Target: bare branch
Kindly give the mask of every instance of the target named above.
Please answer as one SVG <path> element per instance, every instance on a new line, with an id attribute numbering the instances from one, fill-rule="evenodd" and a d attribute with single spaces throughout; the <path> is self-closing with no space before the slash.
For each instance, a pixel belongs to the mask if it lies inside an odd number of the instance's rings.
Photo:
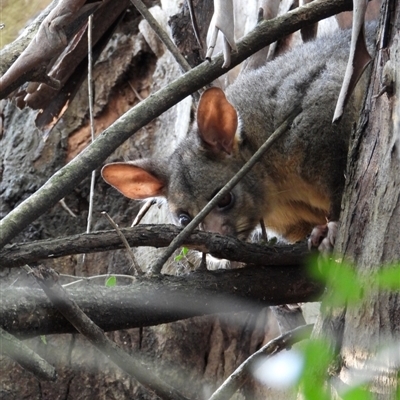
<path id="1" fill-rule="evenodd" d="M 121 231 L 118 226 L 114 221 L 109 215 L 109 214 L 105 212 L 101 212 L 108 220 L 114 228 L 122 242 L 132 262 L 132 266 L 137 275 L 141 275 L 144 273 L 143 272 L 137 263 L 136 260 L 135 256 L 132 251 L 127 240 Z"/>
<path id="2" fill-rule="evenodd" d="M 69 296 L 65 289 L 58 282 L 58 276 L 54 270 L 48 268 L 40 267 L 33 270 L 33 275 L 41 287 L 53 304 L 66 319 L 99 350 L 123 370 L 136 379 L 144 386 L 157 395 L 162 399 L 179 400 L 187 399 L 171 386 L 157 377 L 147 368 L 120 348 L 113 342 L 105 336 L 104 332 L 89 318 Z"/>
<path id="3" fill-rule="evenodd" d="M 79 29 L 83 22 L 74 27 L 72 32 L 71 27 L 79 18 L 83 14 L 88 14 L 93 12 L 102 3 L 98 2 L 84 5 L 85 0 L 61 0 L 51 11 L 42 22 L 34 38 L 18 58 L 0 79 L 0 99 L 5 97 L 23 83 L 32 78 L 36 78 L 36 71 L 40 71 L 39 77 L 43 74 L 42 70 L 47 67 L 51 60 L 62 52 L 68 43 L 68 39 Z"/>
<path id="4" fill-rule="evenodd" d="M 15 244 L 5 246 L 0 252 L 0 269 L 17 267 L 50 258 L 56 258 L 68 255 L 109 251 L 123 248 L 123 244 L 117 233 L 113 230 L 109 230 L 52 239 Z M 206 232 L 196 231 L 186 238 L 184 245 L 189 248 L 208 253 L 218 258 L 261 265 L 300 265 L 309 254 L 306 243 L 301 243 L 294 245 L 269 246 L 243 242 L 230 236 L 224 236 Z M 140 225 L 133 228 L 121 228 L 122 233 L 131 247 L 140 246 L 167 247 L 182 229 L 172 225 Z"/>
<path id="5" fill-rule="evenodd" d="M 294 344 L 309 337 L 313 328 L 313 324 L 309 324 L 294 329 L 272 340 L 242 363 L 214 393 L 208 400 L 229 400 L 238 389 L 246 382 L 250 370 L 258 360 L 268 358 L 283 350 L 290 348 Z"/>
<path id="6" fill-rule="evenodd" d="M 105 331 L 157 325 L 197 316 L 225 313 L 233 313 L 232 318 L 236 316 L 235 323 L 239 323 L 242 317 L 236 313 L 244 311 L 257 313 L 267 306 L 290 303 L 314 301 L 318 300 L 323 291 L 323 285 L 308 276 L 305 268 L 299 265 L 289 266 L 251 267 L 234 270 L 198 271 L 182 276 L 161 275 L 129 281 L 129 285 L 120 285 L 113 287 L 106 287 L 85 282 L 68 287 L 67 291 L 71 297 L 92 320 Z M 76 331 L 59 313 L 33 281 L 31 287 L 18 287 L 14 286 L 0 290 L 0 320 L 4 329 L 15 336 L 24 337 L 60 333 L 72 333 Z M 117 283 L 124 281 L 118 278 Z M 25 312 L 32 309 L 35 312 Z"/>
<path id="7" fill-rule="evenodd" d="M 335 124 L 341 118 L 348 100 L 353 92 L 356 84 L 366 68 L 372 60 L 372 58 L 368 51 L 365 37 L 364 26 L 365 14 L 368 3 L 364 0 L 353 0 L 354 7 L 352 27 L 352 33 L 350 50 L 348 63 L 334 114 L 333 121 Z"/>
<path id="8" fill-rule="evenodd" d="M 29 44 L 33 38 L 36 34 L 39 28 L 43 21 L 56 6 L 59 2 L 59 0 L 53 0 L 44 11 L 42 11 L 39 15 L 24 31 L 15 41 L 9 44 L 3 48 L 0 52 L 0 76 L 2 76 L 10 67 Z"/>
<path id="9" fill-rule="evenodd" d="M 131 2 L 137 9 L 146 20 L 154 31 L 170 52 L 183 71 L 183 72 L 188 72 L 191 68 L 186 60 L 179 51 L 168 35 L 163 29 L 152 15 L 145 5 L 141 0 L 130 0 Z"/>
<path id="10" fill-rule="evenodd" d="M 19 340 L 5 331 L 0 326 L 0 342 L 1 344 L 0 349 L 1 353 L 6 355 L 21 365 L 25 369 L 34 374 L 37 379 L 48 381 L 55 381 L 57 378 L 57 373 L 53 366 L 39 356 L 27 346 Z"/>
<path id="11" fill-rule="evenodd" d="M 224 61 L 223 68 L 229 68 L 231 61 L 231 51 L 237 51 L 234 35 L 234 21 L 233 0 L 214 0 L 214 13 L 209 30 L 210 29 L 212 33 L 210 36 L 210 40 L 207 44 L 207 51 L 206 58 L 210 59 L 213 53 L 219 30 L 223 36 L 223 45 Z"/>

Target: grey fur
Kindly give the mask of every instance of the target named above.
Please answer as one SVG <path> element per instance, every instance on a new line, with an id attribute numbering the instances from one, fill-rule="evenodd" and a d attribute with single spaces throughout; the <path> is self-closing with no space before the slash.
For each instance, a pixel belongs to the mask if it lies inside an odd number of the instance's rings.
<path id="1" fill-rule="evenodd" d="M 213 151 L 200 139 L 196 125 L 167 161 L 146 161 L 133 162 L 149 171 L 164 183 L 163 194 L 167 199 L 174 220 L 178 224 L 180 215 L 186 214 L 193 218 L 214 195 L 242 166 L 297 105 L 301 105 L 303 111 L 294 121 L 291 128 L 233 190 L 234 204 L 231 209 L 214 209 L 206 218 L 202 226 L 205 229 L 234 235 L 245 240 L 261 218 L 278 233 L 292 241 L 301 239 L 317 224 L 325 222 L 325 218 L 338 220 L 343 188 L 349 138 L 354 125 L 357 121 L 365 83 L 358 84 L 341 120 L 336 126 L 331 123 L 337 98 L 341 87 L 349 53 L 350 31 L 337 31 L 332 34 L 302 45 L 268 63 L 263 67 L 243 74 L 226 90 L 226 97 L 237 111 L 239 118 L 239 150 L 229 154 Z"/>

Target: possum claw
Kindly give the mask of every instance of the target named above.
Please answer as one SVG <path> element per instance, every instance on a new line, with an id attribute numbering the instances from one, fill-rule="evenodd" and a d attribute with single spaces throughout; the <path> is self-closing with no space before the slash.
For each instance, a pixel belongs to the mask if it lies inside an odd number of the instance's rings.
<path id="1" fill-rule="evenodd" d="M 312 231 L 310 236 L 308 240 L 308 247 L 310 250 L 317 249 L 321 253 L 326 254 L 332 252 L 334 247 L 337 234 L 338 226 L 338 222 L 332 221 L 324 225 L 319 225 L 315 227 Z"/>

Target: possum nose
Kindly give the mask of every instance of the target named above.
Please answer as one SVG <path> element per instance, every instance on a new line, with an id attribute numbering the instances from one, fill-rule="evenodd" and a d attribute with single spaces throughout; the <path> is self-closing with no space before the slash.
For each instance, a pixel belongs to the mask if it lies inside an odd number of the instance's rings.
<path id="1" fill-rule="evenodd" d="M 228 224 L 227 224 L 219 218 L 211 218 L 207 219 L 201 224 L 200 228 L 205 231 L 216 233 L 218 233 L 222 235 L 234 235 L 234 231 L 233 227 Z"/>

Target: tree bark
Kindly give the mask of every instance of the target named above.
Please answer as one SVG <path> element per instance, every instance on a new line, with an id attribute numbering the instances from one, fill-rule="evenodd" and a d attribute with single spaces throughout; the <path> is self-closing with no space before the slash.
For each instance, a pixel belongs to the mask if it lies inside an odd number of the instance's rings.
<path id="1" fill-rule="evenodd" d="M 184 246 L 198 251 L 207 253 L 219 259 L 227 259 L 249 264 L 282 266 L 301 265 L 310 256 L 305 242 L 294 245 L 283 244 L 272 246 L 253 243 L 246 243 L 235 238 L 195 230 L 185 241 Z M 58 258 L 69 255 L 110 251 L 124 248 L 124 244 L 115 231 L 98 231 L 87 234 L 81 234 L 25 243 L 17 243 L 5 246 L 0 252 L 0 269 L 16 267 L 43 260 Z M 149 246 L 158 248 L 168 246 L 182 229 L 172 225 L 141 225 L 133 228 L 123 228 L 119 231 L 124 235 L 129 245 L 134 247 Z"/>
<path id="2" fill-rule="evenodd" d="M 222 271 L 199 271 L 183 276 L 163 276 L 130 280 L 122 277 L 116 279 L 123 284 L 111 288 L 84 281 L 68 288 L 69 295 L 88 316 L 105 331 L 151 326 L 202 315 L 229 313 L 236 313 L 246 311 L 256 314 L 267 306 L 280 304 L 317 301 L 323 290 L 322 282 L 310 280 L 304 268 L 297 265 L 289 267 L 254 267 Z M 21 337 L 76 332 L 51 304 L 43 292 L 37 289 L 22 287 L 12 287 L 0 291 L 0 296 L 3 300 L 0 306 L 0 318 L 3 328 L 12 334 Z M 23 311 L 28 309 L 32 310 L 28 316 Z M 36 286 L 33 280 L 30 286 Z"/>
<path id="3" fill-rule="evenodd" d="M 399 2 L 385 1 L 384 6 L 384 13 L 381 18 L 379 50 L 373 65 L 371 82 L 357 132 L 349 156 L 349 171 L 343 203 L 342 222 L 335 249 L 345 259 L 354 263 L 358 276 L 364 284 L 362 291 L 358 294 L 360 299 L 356 306 L 342 307 L 330 307 L 328 300 L 325 305 L 325 314 L 319 322 L 315 332 L 319 337 L 333 337 L 341 360 L 338 375 L 341 382 L 347 385 L 352 385 L 365 379 L 370 392 L 374 393 L 376 399 L 394 399 L 400 389 L 398 377 L 399 364 L 398 351 L 400 326 L 400 295 L 398 291 L 392 292 L 379 288 L 373 274 L 386 269 L 390 263 L 397 262 L 400 258 L 400 250 L 398 241 L 400 234 L 400 108 L 398 96 L 392 94 L 400 92 L 400 72 L 399 33 L 400 13 Z M 382 83 L 387 85 L 386 92 L 380 96 L 375 96 L 382 90 Z M 388 352 L 383 356 L 379 351 L 386 348 Z M 384 76 L 388 77 L 382 82 Z"/>

